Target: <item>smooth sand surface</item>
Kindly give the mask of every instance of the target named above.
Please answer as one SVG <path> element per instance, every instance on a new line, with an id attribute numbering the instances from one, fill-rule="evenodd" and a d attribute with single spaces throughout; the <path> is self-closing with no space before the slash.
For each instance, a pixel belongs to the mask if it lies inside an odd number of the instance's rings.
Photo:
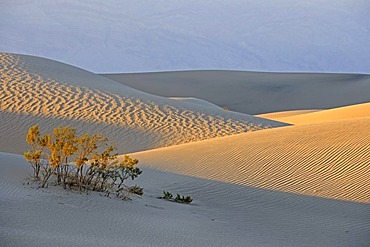
<path id="1" fill-rule="evenodd" d="M 180 101 L 186 102 L 199 105 L 213 107 L 220 109 L 221 107 L 212 103 L 201 99 L 190 97 L 169 97 L 169 99 Z"/>
<path id="2" fill-rule="evenodd" d="M 0 160 L 2 171 L 0 175 L 0 238 L 2 247 L 27 246 L 155 246 L 161 247 L 184 246 L 257 246 L 286 247 L 306 246 L 345 247 L 349 246 L 364 247 L 370 242 L 369 205 L 365 204 L 298 195 L 218 182 L 154 170 L 141 166 L 144 172 L 136 181 L 146 189 L 143 197 L 133 197 L 133 201 L 123 201 L 102 196 L 98 193 L 83 194 L 51 186 L 47 189 L 39 189 L 32 185 L 26 177 L 30 170 L 29 166 L 21 156 L 10 154 L 0 153 Z M 170 202 L 155 198 L 161 195 L 163 190 L 193 196 L 194 200 L 192 204 L 186 205 Z"/>
<path id="3" fill-rule="evenodd" d="M 35 124 L 39 124 L 43 132 L 50 132 L 53 128 L 66 123 L 74 126 L 81 132 L 94 132 L 101 131 L 116 142 L 119 152 L 124 153 L 190 142 L 277 126 L 284 126 L 285 124 L 248 115 L 224 110 L 220 108 L 179 100 L 173 100 L 141 92 L 113 81 L 78 68 L 54 61 L 36 57 L 2 53 L 0 57 L 1 87 L 0 106 L 2 137 L 0 144 L 0 150 L 10 152 L 23 153 L 26 147 L 24 141 L 28 128 Z M 14 132 L 14 126 L 20 127 Z"/>
<path id="4" fill-rule="evenodd" d="M 226 107 L 234 111 L 250 114 L 257 114 L 300 109 L 325 109 L 354 104 L 368 102 L 370 89 L 370 75 L 352 74 L 329 74 L 307 73 L 279 73 L 257 72 L 231 71 L 180 71 L 176 72 L 140 73 L 112 74 L 102 75 L 129 86 L 146 92 L 167 97 L 194 97 L 209 101 L 222 107 Z"/>
<path id="5" fill-rule="evenodd" d="M 364 103 L 362 104 L 354 105 L 343 107 L 326 110 L 321 111 L 317 111 L 307 112 L 307 114 L 298 114 L 287 116 L 283 116 L 280 114 L 266 114 L 258 115 L 259 117 L 268 118 L 266 119 L 276 120 L 287 123 L 297 125 L 316 123 L 323 122 L 327 122 L 344 119 L 357 118 L 370 117 L 370 103 Z"/>
<path id="6" fill-rule="evenodd" d="M 370 117 L 334 121 L 323 123 L 279 128 L 215 139 L 194 143 L 136 153 L 135 154 L 143 164 L 166 171 L 202 178 L 237 184 L 307 195 L 361 202 L 370 203 L 370 189 L 369 185 L 370 169 Z"/>
<path id="7" fill-rule="evenodd" d="M 313 109 L 309 110 L 294 110 L 277 112 L 267 113 L 256 115 L 257 116 L 263 118 L 276 120 L 277 119 L 289 117 L 296 116 L 309 113 L 320 111 L 319 109 Z"/>

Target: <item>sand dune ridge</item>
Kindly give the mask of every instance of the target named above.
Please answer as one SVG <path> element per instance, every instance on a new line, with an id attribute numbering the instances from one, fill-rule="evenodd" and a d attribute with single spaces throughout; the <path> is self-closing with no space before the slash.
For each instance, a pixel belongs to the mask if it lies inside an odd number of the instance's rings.
<path id="1" fill-rule="evenodd" d="M 144 93 L 87 72 L 81 71 L 75 68 L 73 70 L 63 64 L 49 61 L 45 59 L 8 54 L 2 54 L 0 58 L 1 70 L 1 78 L 0 111 L 17 114 L 25 114 L 50 118 L 76 120 L 86 122 L 86 125 L 101 124 L 108 126 L 117 126 L 133 131 L 137 131 L 142 137 L 148 145 L 143 144 L 142 149 L 172 145 L 262 129 L 273 126 L 281 126 L 285 124 L 210 107 L 158 97 Z M 57 71 L 56 79 L 49 77 L 53 70 Z M 124 133 L 117 137 L 124 138 L 128 136 Z M 82 73 L 88 74 L 87 79 L 79 79 L 84 78 Z M 91 80 L 92 84 L 86 83 L 82 80 Z M 62 80 L 64 75 L 65 81 Z"/>
<path id="2" fill-rule="evenodd" d="M 322 197 L 370 203 L 370 191 L 368 185 L 370 174 L 370 118 L 340 120 L 333 122 L 292 126 L 236 135 L 227 137 L 137 153 L 133 154 L 140 159 L 143 164 L 159 169 L 197 177 L 226 182 L 295 193 Z"/>
<path id="3" fill-rule="evenodd" d="M 295 114 L 288 116 L 283 116 L 279 113 L 275 113 L 259 115 L 259 117 L 263 117 L 268 119 L 281 121 L 284 122 L 296 125 L 309 124 L 314 123 L 335 121 L 337 120 L 359 118 L 370 117 L 370 103 L 364 103 L 360 104 L 352 105 L 330 109 L 326 110 L 306 112 L 306 114 Z"/>

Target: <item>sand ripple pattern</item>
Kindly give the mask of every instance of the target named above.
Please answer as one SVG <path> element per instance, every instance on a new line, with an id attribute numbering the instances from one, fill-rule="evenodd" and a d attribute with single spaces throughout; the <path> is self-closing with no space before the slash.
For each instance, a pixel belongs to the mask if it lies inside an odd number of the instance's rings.
<path id="1" fill-rule="evenodd" d="M 320 197 L 370 203 L 370 189 L 369 185 L 370 171 L 370 118 L 358 118 L 347 120 L 341 120 L 330 122 L 297 126 L 292 126 L 242 134 L 238 135 L 154 150 L 134 154 L 144 164 L 155 168 L 187 175 L 226 182 Z"/>
<path id="2" fill-rule="evenodd" d="M 147 135 L 142 139 L 149 144 L 141 149 L 165 146 L 207 139 L 261 129 L 275 123 L 245 115 L 227 112 L 220 109 L 211 109 L 207 107 L 197 106 L 147 94 L 121 85 L 127 95 L 110 90 L 109 85 L 104 85 L 108 90 L 100 90 L 92 86 L 88 87 L 75 85 L 71 76 L 71 81 L 62 81 L 52 78 L 52 72 L 42 71 L 43 66 L 39 66 L 38 72 L 27 58 L 22 56 L 9 54 L 0 54 L 1 89 L 0 96 L 0 110 L 10 113 L 25 114 L 60 119 L 66 119 L 82 121 L 92 124 L 101 124 L 134 130 L 141 135 Z M 59 74 L 65 73 L 67 77 L 69 73 L 75 73 L 76 69 L 69 71 L 71 67 L 59 63 L 54 62 Z M 93 79 L 107 84 L 113 82 L 97 75 Z M 37 58 L 45 63 L 44 59 Z M 95 75 L 89 72 L 88 76 Z"/>
<path id="3" fill-rule="evenodd" d="M 283 247 L 298 246 L 321 246 L 330 247 L 367 246 L 369 242 L 370 223 L 369 218 L 369 205 L 336 200 L 326 200 L 319 198 L 259 189 L 168 173 L 146 168 L 136 182 L 146 190 L 142 198 L 134 197 L 131 203 L 99 196 L 99 193 L 80 193 L 51 186 L 45 190 L 21 183 L 30 181 L 25 178 L 30 171 L 29 166 L 22 156 L 0 153 L 0 163 L 2 167 L 0 175 L 0 238 L 2 247 L 27 246 L 113 246 L 157 246 L 161 247 L 184 246 L 202 246 L 206 247 L 245 246 Z M 180 205 L 155 198 L 162 194 L 164 188 L 170 191 L 193 195 L 194 201 L 192 205 Z M 122 238 L 122 230 L 126 236 Z"/>

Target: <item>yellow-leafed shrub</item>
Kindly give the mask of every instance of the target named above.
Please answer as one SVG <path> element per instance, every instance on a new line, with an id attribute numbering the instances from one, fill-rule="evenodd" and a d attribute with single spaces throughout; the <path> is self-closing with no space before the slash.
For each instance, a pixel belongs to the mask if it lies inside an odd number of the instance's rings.
<path id="1" fill-rule="evenodd" d="M 139 160 L 131 158 L 126 154 L 120 162 L 117 154 L 113 153 L 116 149 L 114 144 L 108 145 L 108 138 L 97 134 L 91 135 L 87 133 L 77 137 L 76 129 L 69 127 L 55 128 L 51 135 L 47 134 L 42 137 L 37 125 L 30 128 L 26 138 L 27 143 L 31 146 L 30 150 L 24 153 L 24 157 L 32 166 L 34 179 L 40 181 L 40 187 L 45 187 L 51 177 L 55 177 L 55 181 L 57 185 L 63 185 L 64 188 L 77 188 L 81 190 L 105 191 L 109 193 L 115 192 L 118 197 L 122 197 L 122 191 L 139 192 L 135 194 L 142 194 L 142 188 L 137 186 L 133 187 L 124 186 L 123 182 L 129 178 L 133 180 L 139 176 L 142 172 L 137 166 Z M 105 150 L 101 150 L 101 146 L 105 146 Z"/>

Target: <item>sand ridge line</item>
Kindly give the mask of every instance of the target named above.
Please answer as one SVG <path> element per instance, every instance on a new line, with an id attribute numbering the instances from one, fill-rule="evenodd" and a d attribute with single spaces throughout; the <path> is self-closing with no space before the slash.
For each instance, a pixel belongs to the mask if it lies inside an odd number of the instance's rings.
<path id="1" fill-rule="evenodd" d="M 268 119 L 276 120 L 282 118 L 294 116 L 310 113 L 320 111 L 319 109 L 309 109 L 307 110 L 294 110 L 277 112 L 267 113 L 255 115 L 255 116 Z"/>
<path id="2" fill-rule="evenodd" d="M 102 75 L 120 83 L 142 91 L 166 97 L 193 97 L 203 99 L 222 107 L 226 107 L 234 111 L 255 115 L 259 114 L 304 109 L 328 109 L 341 106 L 357 104 L 369 101 L 370 81 L 370 76 L 361 74 L 304 73 L 292 73 L 256 72 L 221 70 L 197 70 L 192 71 L 151 72 L 137 73 L 106 74 Z"/>
<path id="3" fill-rule="evenodd" d="M 167 171 L 198 177 L 237 184 L 314 196 L 361 202 L 370 203 L 370 190 L 368 186 L 368 180 L 370 176 L 370 118 L 339 120 L 334 122 L 286 127 L 242 134 L 154 150 L 145 151 L 132 154 L 140 160 L 143 165 Z"/>
<path id="4" fill-rule="evenodd" d="M 356 118 L 370 117 L 370 103 L 364 103 L 342 107 L 335 108 L 326 110 L 307 112 L 303 114 L 297 114 L 282 116 L 278 113 L 274 114 L 275 113 L 259 115 L 261 117 L 268 118 L 266 119 L 276 120 L 291 124 L 298 125 L 316 123 L 323 122 L 327 122 L 345 119 Z"/>
<path id="5" fill-rule="evenodd" d="M 145 93 L 141 94 L 137 91 L 121 85 L 127 94 L 125 95 L 109 91 L 109 85 L 104 85 L 106 90 L 97 89 L 86 86 L 76 86 L 72 82 L 56 80 L 51 77 L 53 70 L 60 72 L 64 69 L 66 78 L 70 80 L 83 76 L 73 71 L 75 77 L 68 78 L 68 72 L 70 68 L 60 63 L 51 64 L 51 69 L 42 65 L 49 61 L 40 58 L 32 63 L 28 62 L 29 57 L 9 54 L 1 54 L 0 58 L 1 70 L 1 81 L 0 110 L 16 114 L 29 114 L 35 116 L 44 116 L 53 118 L 83 121 L 89 124 L 104 124 L 108 126 L 119 126 L 124 128 L 135 129 L 139 132 L 157 136 L 157 146 L 165 146 L 178 144 L 262 129 L 272 125 L 281 126 L 282 124 L 246 115 L 228 112 L 221 109 L 213 109 L 199 105 L 184 103 L 149 95 Z M 94 76 L 94 83 L 99 83 L 99 80 L 108 80 L 99 76 Z"/>

